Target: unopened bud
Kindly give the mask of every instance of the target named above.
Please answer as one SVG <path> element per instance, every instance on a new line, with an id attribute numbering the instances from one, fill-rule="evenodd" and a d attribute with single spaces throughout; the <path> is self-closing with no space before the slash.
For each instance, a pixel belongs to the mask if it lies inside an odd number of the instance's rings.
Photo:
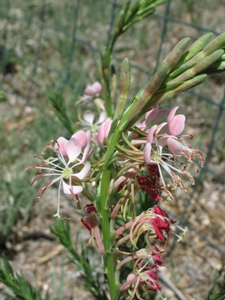
<path id="1" fill-rule="evenodd" d="M 211 33 L 207 33 L 202 36 L 190 46 L 188 50 L 185 54 L 184 59 L 182 63 L 186 63 L 188 61 L 201 51 L 208 43 L 212 37 L 214 35 Z"/>
<path id="2" fill-rule="evenodd" d="M 220 49 L 207 56 L 204 60 L 198 62 L 191 70 L 193 73 L 194 74 L 198 74 L 203 71 L 205 70 L 214 63 L 218 61 L 222 56 L 224 54 L 224 50 Z"/>
<path id="3" fill-rule="evenodd" d="M 164 61 L 168 64 L 168 68 L 169 70 L 176 66 L 176 65 L 179 61 L 183 55 L 190 42 L 190 38 L 188 37 L 183 39 L 174 47 L 174 48 L 168 55 Z"/>
<path id="4" fill-rule="evenodd" d="M 143 98 L 143 100 L 149 100 L 150 98 L 153 94 L 162 84 L 167 75 L 168 70 L 168 66 L 167 62 L 163 62 L 151 78 L 145 89 L 141 98 Z"/>
<path id="5" fill-rule="evenodd" d="M 223 48 L 225 48 L 225 33 L 223 33 L 221 34 L 213 40 L 207 45 L 206 46 L 203 50 L 203 52 L 207 55 L 208 55 L 217 50 Z"/>
<path id="6" fill-rule="evenodd" d="M 119 96 L 117 105 L 115 110 L 114 119 L 123 113 L 124 108 L 127 100 L 129 88 L 130 86 L 130 63 L 128 58 L 125 58 L 122 63 L 121 68 L 120 80 L 119 87 Z"/>

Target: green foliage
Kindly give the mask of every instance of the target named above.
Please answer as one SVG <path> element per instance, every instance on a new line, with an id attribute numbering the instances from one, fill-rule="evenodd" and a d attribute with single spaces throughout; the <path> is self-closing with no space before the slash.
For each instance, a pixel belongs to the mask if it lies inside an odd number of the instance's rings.
<path id="1" fill-rule="evenodd" d="M 75 129 L 73 123 L 69 117 L 67 113 L 67 110 L 65 102 L 63 97 L 61 94 L 57 94 L 52 92 L 48 96 L 48 100 L 51 105 L 55 110 L 56 114 L 58 118 L 62 123 L 67 130 L 72 134 L 74 133 Z"/>
<path id="2" fill-rule="evenodd" d="M 2 167 L 2 171 L 0 174 L 0 186 L 1 194 L 0 203 L 1 207 L 0 222 L 0 245 L 5 243 L 5 241 L 11 232 L 13 227 L 18 219 L 21 218 L 26 223 L 30 216 L 30 210 L 33 204 L 35 198 L 33 190 L 29 187 L 30 178 L 29 174 L 24 172 L 25 165 L 22 160 L 16 161 L 21 150 L 24 146 L 24 139 L 17 139 L 17 148 L 11 145 L 15 142 L 15 134 L 11 133 L 7 135 L 4 130 L 0 123 L 0 128 L 2 133 L 0 138 L 0 142 L 2 146 L 1 151 L 0 160 L 0 164 Z M 13 162 L 17 161 L 16 166 L 12 166 L 12 160 Z"/>
<path id="3" fill-rule="evenodd" d="M 0 102 L 3 102 L 7 100 L 7 97 L 4 91 L 0 90 Z"/>
<path id="4" fill-rule="evenodd" d="M 81 253 L 79 253 L 74 247 L 71 238 L 70 224 L 67 221 L 55 218 L 54 222 L 54 226 L 50 228 L 51 232 L 57 237 L 59 241 L 69 252 L 71 254 L 70 261 L 74 263 L 78 267 L 81 272 L 81 277 L 83 281 L 85 289 L 89 291 L 93 296 L 97 300 L 107 300 L 106 292 L 102 282 L 104 282 L 102 273 L 98 273 L 98 267 L 101 263 L 99 255 L 91 248 L 82 248 Z M 81 244 L 80 243 L 75 244 Z"/>
<path id="5" fill-rule="evenodd" d="M 16 221 L 20 216 L 24 216 L 23 217 L 24 222 L 26 222 L 30 215 L 30 210 L 33 204 L 34 200 L 34 196 L 33 192 L 31 188 L 28 189 L 26 186 L 29 181 L 27 174 L 20 176 L 19 172 L 15 172 L 11 179 L 11 182 L 9 182 L 2 180 L 0 184 L 0 187 L 3 194 L 1 201 L 4 200 L 4 206 L 2 206 L 0 218 L 0 223 L 4 225 L 0 232 L 0 243 L 4 243 L 4 241 L 11 232 L 12 228 Z"/>
<path id="6" fill-rule="evenodd" d="M 14 274 L 13 270 L 6 257 L 4 255 L 3 257 L 3 261 L 4 269 L 1 265 L 0 268 L 0 282 L 4 284 L 9 288 L 10 288 L 14 295 L 12 295 L 3 290 L 0 290 L 0 294 L 1 293 L 9 297 L 13 300 L 40 300 L 42 299 L 39 293 L 36 289 L 36 288 L 26 282 L 22 275 L 18 274 Z M 45 298 L 45 300 L 49 300 L 48 294 Z"/>
<path id="7" fill-rule="evenodd" d="M 218 280 L 220 275 L 217 269 L 215 272 L 214 278 L 213 285 L 207 296 L 206 300 L 224 300 L 225 294 L 225 276 L 222 282 L 218 288 Z M 219 288 L 219 292 L 218 290 Z"/>

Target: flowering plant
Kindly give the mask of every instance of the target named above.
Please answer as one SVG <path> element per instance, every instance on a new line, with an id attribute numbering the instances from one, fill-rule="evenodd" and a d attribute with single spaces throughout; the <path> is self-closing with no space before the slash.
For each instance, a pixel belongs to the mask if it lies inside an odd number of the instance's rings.
<path id="1" fill-rule="evenodd" d="M 148 0 L 144 1 L 126 2 L 121 10 L 108 46 L 101 52 L 101 82 L 96 82 L 86 88 L 79 103 L 89 102 L 89 110 L 85 111 L 80 121 L 78 130 L 72 133 L 70 138 L 61 137 L 51 140 L 50 144 L 43 149 L 42 154 L 36 156 L 42 161 L 40 165 L 28 167 L 38 169 L 41 173 L 34 178 L 33 183 L 42 177 L 50 178 L 44 186 L 39 189 L 38 197 L 42 196 L 48 187 L 58 183 L 57 211 L 55 217 L 60 218 L 60 200 L 61 190 L 74 199 L 82 223 L 90 233 L 90 241 L 103 259 L 103 269 L 107 279 L 108 289 L 108 296 L 111 300 L 127 298 L 132 299 L 143 299 L 143 294 L 150 291 L 161 293 L 159 278 L 160 270 L 164 263 L 162 255 L 167 251 L 169 237 L 172 233 L 175 222 L 163 208 L 164 200 L 173 199 L 173 190 L 180 188 L 185 191 L 184 177 L 188 178 L 194 185 L 194 178 L 188 167 L 192 164 L 197 172 L 204 162 L 204 153 L 190 145 L 193 135 L 185 132 L 186 115 L 178 113 L 178 106 L 168 109 L 159 107 L 162 102 L 205 81 L 209 74 L 225 70 L 225 33 L 213 39 L 211 34 L 205 34 L 189 47 L 190 38 L 183 38 L 168 55 L 150 79 L 136 95 L 133 100 L 129 102 L 130 76 L 130 63 L 128 57 L 122 61 L 118 88 L 115 92 L 110 66 L 114 45 L 119 36 L 135 23 L 151 14 L 157 6 L 167 1 Z M 121 276 L 121 270 L 127 267 L 127 278 Z M 66 111 L 58 109 L 58 114 L 66 117 Z M 65 121 L 67 128 L 71 131 L 71 121 Z M 143 209 L 142 198 L 149 209 Z M 84 197 L 89 203 L 84 205 Z M 117 101 L 112 101 L 114 94 Z M 178 239 L 183 237 L 185 230 Z"/>

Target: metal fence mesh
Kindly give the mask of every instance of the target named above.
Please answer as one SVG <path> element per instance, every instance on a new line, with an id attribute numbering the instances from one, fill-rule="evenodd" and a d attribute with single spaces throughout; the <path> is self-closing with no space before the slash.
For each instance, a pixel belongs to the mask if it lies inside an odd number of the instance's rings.
<path id="1" fill-rule="evenodd" d="M 47 92 L 54 89 L 62 90 L 69 94 L 81 93 L 88 81 L 93 81 L 97 73 L 94 63 L 98 58 L 100 50 L 107 41 L 113 26 L 118 10 L 124 1 L 106 1 L 101 0 L 91 1 L 70 0 L 62 1 L 43 1 L 2 0 L 0 11 L 0 88 L 9 95 L 13 95 L 14 102 L 8 104 L 12 110 L 18 99 L 23 99 L 25 104 L 35 105 L 38 99 L 44 100 Z M 224 213 L 225 201 L 224 193 L 225 175 L 224 165 L 225 151 L 224 123 L 225 112 L 224 74 L 213 77 L 200 88 L 196 88 L 172 100 L 185 109 L 186 104 L 189 117 L 197 113 L 196 118 L 203 118 L 197 125 L 199 129 L 204 126 L 203 147 L 206 151 L 206 163 L 197 178 L 195 185 L 181 205 L 181 200 L 174 204 L 180 207 L 182 214 L 176 215 L 177 209 L 171 211 L 183 226 L 188 226 L 189 230 L 199 237 L 199 241 L 203 241 L 217 252 L 225 255 L 224 243 L 212 234 L 206 234 L 212 228 L 222 234 L 221 224 L 201 224 L 201 217 L 198 223 L 190 219 L 190 207 L 193 206 L 196 214 L 198 214 L 198 199 L 203 197 L 212 204 L 215 195 L 223 205 L 219 207 Z M 155 14 L 126 33 L 124 39 L 119 41 L 115 53 L 115 65 L 121 60 L 124 55 L 131 56 L 133 79 L 137 87 L 144 84 L 160 62 L 181 37 L 188 36 L 194 39 L 206 32 L 211 32 L 217 35 L 225 31 L 225 24 L 224 19 L 225 5 L 216 1 L 205 6 L 197 1 L 183 1 L 171 0 L 165 5 L 156 10 Z M 139 52 L 138 46 L 135 40 L 137 35 L 141 43 Z M 214 214 L 213 223 L 217 217 L 216 211 L 212 210 Z M 181 97 L 186 99 L 182 105 Z M 201 136 L 201 129 L 197 132 Z M 175 241 L 171 249 L 175 248 Z M 210 210 L 210 204 L 206 214 Z M 17 70 L 13 69 L 17 65 Z"/>

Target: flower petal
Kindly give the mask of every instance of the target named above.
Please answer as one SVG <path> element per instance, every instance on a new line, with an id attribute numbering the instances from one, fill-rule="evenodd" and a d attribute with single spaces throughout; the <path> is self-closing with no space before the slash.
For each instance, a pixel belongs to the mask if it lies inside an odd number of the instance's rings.
<path id="1" fill-rule="evenodd" d="M 78 140 L 74 138 L 70 139 L 66 145 L 66 149 L 69 159 L 68 165 L 69 164 L 72 162 L 80 155 L 81 151 L 81 146 Z"/>
<path id="2" fill-rule="evenodd" d="M 97 139 L 99 144 L 102 145 L 104 141 L 104 128 L 105 127 L 101 126 L 98 131 Z"/>
<path id="3" fill-rule="evenodd" d="M 101 84 L 100 83 L 96 81 L 97 82 L 94 82 L 92 86 L 95 92 L 95 94 L 97 94 L 101 93 L 103 89 Z"/>
<path id="4" fill-rule="evenodd" d="M 58 145 L 56 143 L 56 149 L 57 148 L 58 148 L 57 146 L 59 146 L 59 148 L 61 152 L 63 156 L 67 156 L 66 144 L 68 143 L 68 140 L 63 137 L 59 137 L 57 140 Z"/>
<path id="5" fill-rule="evenodd" d="M 81 130 L 79 131 L 74 134 L 73 134 L 71 138 L 74 138 L 78 140 L 82 148 L 82 149 L 86 146 L 87 142 L 87 137 L 85 132 Z"/>
<path id="6" fill-rule="evenodd" d="M 182 146 L 181 142 L 180 142 L 177 140 L 171 137 L 170 136 L 167 140 L 167 144 L 169 149 L 173 154 L 177 155 L 181 155 L 183 150 L 183 146 Z"/>
<path id="7" fill-rule="evenodd" d="M 147 112 L 145 116 L 146 122 L 146 124 L 148 124 L 155 119 L 156 115 L 157 115 L 159 110 L 157 105 L 155 108 Z"/>
<path id="8" fill-rule="evenodd" d="M 151 148 L 151 143 L 146 143 L 146 144 L 143 151 L 144 155 L 144 160 L 147 165 L 150 164 L 151 160 L 151 150 L 152 146 Z"/>
<path id="9" fill-rule="evenodd" d="M 150 143 L 151 144 L 153 140 L 154 133 L 157 127 L 157 125 L 152 126 L 150 129 L 149 128 L 147 139 L 148 143 Z"/>
<path id="10" fill-rule="evenodd" d="M 158 140 L 158 144 L 162 147 L 164 147 L 167 143 L 168 137 L 170 136 L 166 135 L 162 137 Z"/>
<path id="11" fill-rule="evenodd" d="M 87 161 L 84 166 L 83 169 L 78 173 L 73 175 L 76 177 L 80 179 L 81 180 L 85 178 L 90 171 L 91 170 L 91 166 L 90 162 Z"/>
<path id="12" fill-rule="evenodd" d="M 173 119 L 175 115 L 177 110 L 179 107 L 179 106 L 175 107 L 170 111 L 170 113 L 168 114 L 167 121 L 169 124 Z"/>
<path id="13" fill-rule="evenodd" d="M 83 156 L 81 162 L 82 163 L 84 163 L 90 156 L 92 152 L 92 150 L 90 150 L 90 146 L 91 148 L 90 144 L 87 144 L 85 148 L 84 147 Z"/>
<path id="14" fill-rule="evenodd" d="M 102 87 L 100 83 L 99 82 L 95 82 L 91 85 L 88 85 L 86 89 L 85 90 L 85 94 L 90 95 L 88 96 L 93 96 L 100 93 L 101 91 L 102 93 Z"/>
<path id="15" fill-rule="evenodd" d="M 154 119 L 154 123 L 156 124 L 165 116 L 168 111 L 168 109 L 167 108 L 163 108 L 161 109 L 160 109 Z"/>
<path id="16" fill-rule="evenodd" d="M 178 114 L 180 115 L 176 115 L 170 123 L 168 124 L 170 133 L 172 135 L 177 136 L 183 132 L 185 126 L 185 122 L 186 118 L 183 114 Z"/>
<path id="17" fill-rule="evenodd" d="M 93 112 L 91 111 L 86 111 L 83 116 L 83 118 L 89 125 L 93 125 L 95 116 Z"/>
<path id="18" fill-rule="evenodd" d="M 105 139 L 107 139 L 109 132 L 111 128 L 112 120 L 110 119 L 108 119 L 108 122 L 107 120 L 104 126 L 104 135 Z"/>
<path id="19" fill-rule="evenodd" d="M 107 118 L 107 113 L 104 111 L 103 110 L 100 114 L 99 118 L 96 124 L 98 124 L 98 125 L 103 123 Z"/>
<path id="20" fill-rule="evenodd" d="M 76 195 L 77 194 L 81 193 L 83 189 L 81 186 L 71 186 L 67 184 L 63 181 L 62 186 L 63 184 L 63 192 L 66 194 L 70 194 L 72 193 Z"/>

